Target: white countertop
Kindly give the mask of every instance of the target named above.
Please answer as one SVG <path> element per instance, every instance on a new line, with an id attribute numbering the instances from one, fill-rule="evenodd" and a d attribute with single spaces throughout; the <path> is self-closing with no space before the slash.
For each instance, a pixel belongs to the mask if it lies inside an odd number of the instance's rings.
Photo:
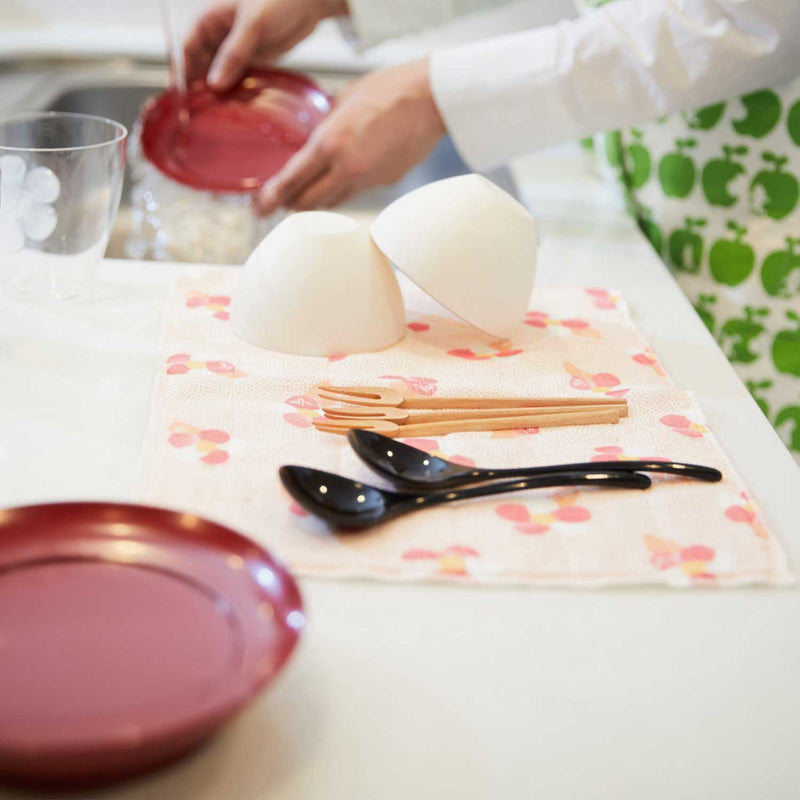
<path id="1" fill-rule="evenodd" d="M 301 800 L 481 800 L 513 798 L 649 800 L 797 797 L 800 784 L 800 688 L 800 591 L 791 590 L 614 590 L 498 589 L 303 579 L 309 622 L 302 646 L 276 685 L 200 753 L 158 774 L 100 794 L 115 800 Z M 0 299 L 0 506 L 52 499 L 129 498 L 149 408 L 162 303 L 178 266 L 107 260 L 99 271 L 104 302 L 45 310 Z M 797 564 L 800 550 L 800 472 L 664 267 L 623 212 L 614 206 L 583 155 L 567 148 L 527 160 L 520 168 L 524 197 L 541 220 L 540 284 L 594 285 L 621 289 L 657 355 L 679 385 L 696 393 L 712 427 Z"/>

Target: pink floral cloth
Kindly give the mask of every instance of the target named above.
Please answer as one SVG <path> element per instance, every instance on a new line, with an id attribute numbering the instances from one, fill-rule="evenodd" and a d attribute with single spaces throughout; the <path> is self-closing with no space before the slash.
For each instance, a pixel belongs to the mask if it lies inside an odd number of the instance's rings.
<path id="1" fill-rule="evenodd" d="M 222 268 L 192 268 L 177 282 L 166 312 L 155 395 L 138 484 L 139 499 L 208 516 L 235 527 L 273 550 L 301 575 L 405 580 L 441 580 L 485 584 L 518 583 L 590 586 L 628 583 L 679 586 L 791 583 L 792 579 L 781 547 L 725 457 L 690 396 L 673 385 L 633 323 L 621 295 L 603 289 L 537 288 L 532 305 L 514 341 L 492 341 L 446 312 L 407 281 L 401 281 L 408 309 L 408 333 L 403 342 L 381 353 L 326 359 L 292 356 L 260 350 L 233 336 L 227 312 L 238 272 Z M 649 492 L 565 488 L 525 492 L 431 509 L 360 534 L 336 535 L 293 503 L 277 479 L 276 469 L 285 462 L 308 465 L 383 485 L 352 453 L 343 437 L 317 432 L 311 421 L 320 411 L 310 389 L 320 382 L 395 386 L 412 395 L 553 396 L 628 397 L 631 415 L 619 424 L 541 430 L 534 428 L 408 440 L 414 446 L 465 464 L 497 467 L 645 457 L 693 462 L 719 467 L 726 478 L 714 486 L 657 475 Z"/>

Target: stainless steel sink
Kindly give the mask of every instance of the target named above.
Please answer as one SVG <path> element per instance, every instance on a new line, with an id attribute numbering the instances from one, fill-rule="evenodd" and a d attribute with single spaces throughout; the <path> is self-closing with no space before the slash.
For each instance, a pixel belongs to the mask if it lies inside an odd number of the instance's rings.
<path id="1" fill-rule="evenodd" d="M 123 64 L 108 72 L 99 67 L 85 69 L 77 73 L 71 80 L 62 73 L 58 85 L 50 87 L 49 98 L 39 106 L 51 110 L 93 114 L 113 118 L 131 129 L 144 102 L 159 92 L 166 84 L 166 71 L 161 68 L 139 68 L 133 65 L 127 67 Z M 427 159 L 418 165 L 396 184 L 367 192 L 346 205 L 343 209 L 364 214 L 375 213 L 396 198 L 416 187 L 432 181 L 469 172 L 469 168 L 459 156 L 449 138 L 444 138 Z M 130 223 L 130 177 L 127 172 L 120 211 L 106 254 L 110 257 L 125 258 L 123 246 Z M 311 75 L 327 90 L 334 94 L 355 78 L 355 74 L 318 72 Z M 508 169 L 502 168 L 486 174 L 496 183 L 516 196 L 516 186 Z"/>

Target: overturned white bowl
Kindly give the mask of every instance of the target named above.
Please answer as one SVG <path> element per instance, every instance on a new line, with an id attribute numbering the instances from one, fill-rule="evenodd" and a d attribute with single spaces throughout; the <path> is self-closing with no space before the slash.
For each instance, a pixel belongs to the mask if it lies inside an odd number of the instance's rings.
<path id="1" fill-rule="evenodd" d="M 475 173 L 441 180 L 418 188 L 396 200 L 380 213 L 369 229 L 374 241 L 392 263 L 446 308 L 474 326 L 498 338 L 509 338 L 521 323 L 528 305 L 536 270 L 538 238 L 534 219 L 526 208 L 486 178 Z"/>
<path id="2" fill-rule="evenodd" d="M 259 347 L 291 354 L 329 357 L 381 350 L 397 342 L 406 332 L 402 297 L 390 263 L 375 246 L 365 228 L 347 215 L 329 212 L 302 212 L 289 216 L 267 235 L 249 257 L 241 272 L 231 307 L 231 321 L 235 334 Z"/>

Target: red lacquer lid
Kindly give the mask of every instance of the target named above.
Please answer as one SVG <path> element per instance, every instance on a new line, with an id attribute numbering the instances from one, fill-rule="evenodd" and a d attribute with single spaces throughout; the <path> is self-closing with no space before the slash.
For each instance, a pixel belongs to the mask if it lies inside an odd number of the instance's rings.
<path id="1" fill-rule="evenodd" d="M 124 777 L 168 762 L 200 742 L 266 685 L 292 653 L 305 620 L 295 580 L 266 551 L 228 528 L 195 516 L 142 506 L 106 503 L 67 503 L 0 510 L 0 779 L 36 784 L 88 784 Z"/>
<path id="2" fill-rule="evenodd" d="M 204 81 L 194 82 L 185 98 L 173 87 L 153 99 L 143 111 L 141 145 L 145 157 L 169 178 L 194 188 L 216 192 L 252 192 L 281 169 L 288 159 L 302 147 L 315 127 L 331 108 L 331 98 L 310 79 L 289 71 L 252 69 L 235 88 L 222 94 L 211 91 Z"/>

